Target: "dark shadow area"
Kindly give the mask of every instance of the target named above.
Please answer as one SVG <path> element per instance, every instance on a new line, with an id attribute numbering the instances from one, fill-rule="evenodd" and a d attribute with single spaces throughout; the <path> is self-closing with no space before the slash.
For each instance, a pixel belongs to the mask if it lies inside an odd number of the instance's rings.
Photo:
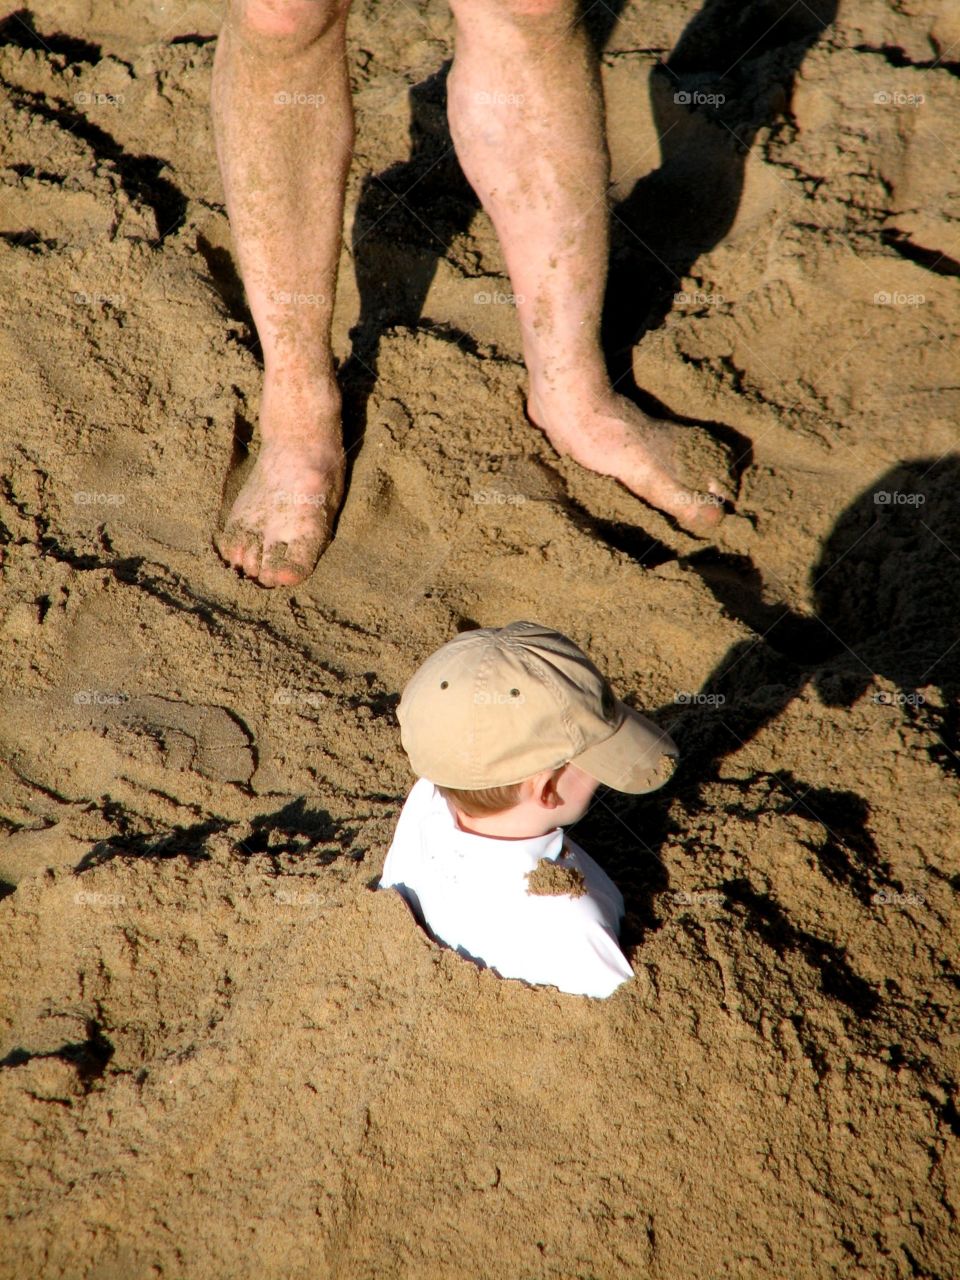
<path id="1" fill-rule="evenodd" d="M 723 756 L 749 740 L 809 682 L 825 705 L 850 707 L 879 677 L 896 685 L 896 691 L 874 693 L 876 703 L 893 702 L 911 722 L 932 727 L 940 740 L 930 755 L 942 769 L 960 775 L 960 539 L 957 522 L 957 494 L 960 490 L 960 453 L 901 462 L 880 477 L 840 514 L 809 577 L 815 612 L 809 616 L 793 613 L 748 559 L 701 551 L 683 561 L 699 573 L 725 611 L 757 633 L 728 652 L 690 706 L 673 706 L 663 713 L 664 722 L 684 741 L 684 772 L 714 779 Z M 933 685 L 938 699 L 930 700 L 920 690 Z"/>
<path id="2" fill-rule="evenodd" d="M 86 1024 L 86 1041 L 65 1044 L 57 1049 L 45 1052 L 32 1052 L 21 1048 L 13 1049 L 0 1062 L 0 1069 L 15 1069 L 35 1060 L 58 1059 L 73 1066 L 85 1093 L 89 1093 L 96 1081 L 101 1078 L 115 1051 L 113 1045 L 105 1036 L 101 1025 L 96 1019 L 89 1019 Z"/>
<path id="3" fill-rule="evenodd" d="M 703 797 L 704 784 L 720 781 L 731 795 L 725 811 L 754 824 L 767 814 L 794 815 L 812 824 L 805 846 L 816 858 L 825 879 L 867 905 L 878 891 L 904 891 L 872 835 L 868 800 L 851 789 L 812 785 L 785 769 L 770 769 L 743 779 L 723 776 L 723 763 L 811 685 L 826 706 L 851 707 L 879 678 L 896 689 L 872 694 L 878 717 L 894 707 L 905 722 L 933 735 L 928 757 L 944 772 L 960 775 L 960 538 L 957 516 L 960 487 L 960 454 L 906 461 L 890 468 L 840 513 L 809 576 L 815 611 L 810 617 L 793 613 L 749 559 L 704 550 L 682 562 L 697 571 L 726 612 L 756 633 L 732 647 L 698 691 L 677 691 L 677 701 L 654 714 L 678 742 L 681 762 L 667 792 L 632 798 L 605 792 L 572 834 L 601 862 L 621 888 L 628 908 L 621 941 L 628 950 L 658 925 L 653 899 L 669 885 L 659 852 L 672 832 L 667 810 L 674 796 L 692 816 L 716 811 Z M 780 954 L 798 950 L 819 973 L 823 990 L 863 1019 L 877 1013 L 880 993 L 853 971 L 842 949 L 793 925 L 780 905 L 744 880 L 730 880 L 721 888 L 741 922 Z"/>
<path id="4" fill-rule="evenodd" d="M 841 514 L 811 575 L 816 614 L 840 641 L 850 675 L 860 678 L 854 683 L 833 680 L 829 671 L 818 673 L 815 686 L 826 705 L 849 706 L 869 685 L 871 671 L 895 683 L 904 695 L 931 684 L 940 689 L 946 703 L 956 703 L 960 688 L 960 529 L 957 518 L 960 487 L 960 453 L 905 461 L 890 469 Z M 957 752 L 955 725 L 949 746 Z"/>
<path id="5" fill-rule="evenodd" d="M 400 699 L 400 693 L 378 689 L 379 677 L 376 672 L 369 671 L 361 674 L 367 688 L 367 695 L 349 694 L 344 696 L 343 704 L 347 709 L 355 710 L 362 706 L 367 709 L 373 719 L 390 719 L 396 727 L 395 711 Z"/>
<path id="6" fill-rule="evenodd" d="M 765 596 L 765 587 L 760 574 L 749 557 L 725 553 L 711 547 L 688 556 L 683 562 L 693 568 L 708 586 L 727 614 L 742 622 L 759 635 L 770 649 L 800 666 L 823 663 L 841 652 L 841 643 L 819 617 L 798 615 L 782 602 Z"/>
<path id="7" fill-rule="evenodd" d="M 702 811 L 702 785 L 721 778 L 723 760 L 752 738 L 810 684 L 826 706 L 852 707 L 880 677 L 896 688 L 872 694 L 878 717 L 892 704 L 908 723 L 933 734 L 927 755 L 944 772 L 960 775 L 960 546 L 956 518 L 960 476 L 960 454 L 902 462 L 883 475 L 840 514 L 810 575 L 815 614 L 801 617 L 784 605 L 749 561 L 698 552 L 685 562 L 698 571 L 724 609 L 757 634 L 733 647 L 691 702 L 661 710 L 661 720 L 678 741 L 682 756 L 675 782 L 690 812 Z M 730 810 L 749 820 L 768 812 L 793 813 L 820 825 L 823 835 L 808 844 L 827 879 L 846 888 L 866 905 L 877 891 L 904 889 L 878 850 L 869 828 L 870 805 L 855 792 L 813 786 L 781 769 L 739 783 L 725 780 L 743 793 Z"/>
<path id="8" fill-rule="evenodd" d="M 626 555 L 642 568 L 654 568 L 677 558 L 673 549 L 637 525 L 596 517 L 577 501 L 568 496 L 561 501 L 563 509 L 573 525 L 593 540 Z"/>
<path id="9" fill-rule="evenodd" d="M 248 835 L 233 841 L 233 850 L 238 856 L 276 858 L 282 855 L 310 855 L 310 862 L 326 866 L 344 857 L 357 862 L 364 860 L 367 850 L 356 845 L 358 828 L 355 822 L 335 819 L 324 809 L 311 807 L 305 798 L 299 797 L 276 810 L 252 818 Z M 211 818 L 189 825 L 177 826 L 163 833 L 130 831 L 130 818 L 123 806 L 107 800 L 101 807 L 104 818 L 119 828 L 118 834 L 96 844 L 74 868 L 75 876 L 120 856 L 155 859 L 186 857 L 191 865 L 211 860 L 205 845 L 210 836 L 224 832 L 230 835 L 234 824 L 222 818 Z M 403 798 L 379 796 L 373 799 L 394 801 L 399 809 Z M 320 845 L 339 847 L 317 852 Z"/>
<path id="10" fill-rule="evenodd" d="M 179 45 L 187 45 L 201 47 L 211 44 L 215 44 L 219 35 L 201 35 L 197 33 L 190 33 L 177 36 L 172 38 L 169 43 L 174 46 Z"/>
<path id="11" fill-rule="evenodd" d="M 162 834 L 125 832 L 122 828 L 130 823 L 125 811 L 120 805 L 104 806 L 104 816 L 121 827 L 120 833 L 98 843 L 81 860 L 74 869 L 75 876 L 118 857 L 159 858 L 186 857 L 191 864 L 208 861 L 209 855 L 204 848 L 208 836 L 224 830 L 229 825 L 225 820 L 212 818 L 186 826 L 177 826 Z"/>
<path id="12" fill-rule="evenodd" d="M 53 185 L 59 185 L 62 180 L 62 175 L 50 170 L 39 169 L 32 164 L 24 163 L 14 163 L 8 166 L 9 170 L 16 173 L 22 177 L 31 178 L 41 182 Z"/>
<path id="13" fill-rule="evenodd" d="M 262 354 L 256 336 L 256 329 L 247 301 L 244 287 L 231 254 L 227 249 L 215 246 L 201 233 L 197 234 L 197 248 L 206 265 L 210 280 L 222 301 L 230 319 L 243 325 L 247 331 L 246 345 L 262 366 Z"/>
<path id="14" fill-rule="evenodd" d="M 953 1101 L 952 1095 L 956 1093 L 956 1087 L 953 1081 L 948 1080 L 939 1082 L 941 1089 L 948 1095 L 945 1100 L 927 1092 L 922 1092 L 920 1096 L 927 1102 L 940 1122 L 951 1131 L 954 1137 L 960 1137 L 960 1113 Z"/>
<path id="15" fill-rule="evenodd" d="M 642 176 L 613 210 L 611 268 L 604 328 L 605 347 L 617 388 L 634 395 L 630 353 L 643 332 L 660 325 L 672 306 L 682 278 L 690 274 L 697 259 L 715 247 L 730 231 L 741 201 L 747 156 L 761 129 L 787 123 L 794 80 L 805 55 L 835 18 L 838 0 L 817 0 L 801 4 L 788 0 L 706 0 L 666 58 L 657 63 L 650 76 L 650 98 L 661 151 L 660 167 Z"/>
<path id="16" fill-rule="evenodd" d="M 590 810 L 582 820 L 569 828 L 569 833 L 607 872 L 618 886 L 624 898 L 625 912 L 621 927 L 620 942 L 625 952 L 642 945 L 646 937 L 660 928 L 663 922 L 656 910 L 656 898 L 670 887 L 666 869 L 660 857 L 660 851 L 668 836 L 677 831 L 667 812 L 669 802 L 659 793 L 643 796 L 630 796 L 603 788 L 597 794 Z"/>
<path id="17" fill-rule="evenodd" d="M 27 8 L 21 8 L 0 21 L 0 47 L 12 47 L 60 56 L 66 66 L 95 65 L 101 61 L 102 51 L 100 46 L 77 37 L 58 32 L 41 35 L 37 30 L 33 13 Z"/>
<path id="18" fill-rule="evenodd" d="M 777 902 L 767 895 L 760 893 L 745 879 L 723 881 L 721 888 L 743 926 L 761 937 L 779 958 L 798 951 L 809 964 L 819 972 L 823 993 L 845 1005 L 857 1018 L 868 1019 L 877 1013 L 880 997 L 873 987 L 853 971 L 847 960 L 844 949 L 795 927 Z"/>
<path id="19" fill-rule="evenodd" d="M 0 240 L 14 248 L 25 248 L 36 254 L 41 254 L 46 250 L 57 248 L 59 244 L 55 238 L 43 237 L 36 229 L 29 228 L 16 232 L 0 232 Z"/>
<path id="20" fill-rule="evenodd" d="M 848 889 L 865 905 L 869 904 L 874 893 L 881 887 L 903 892 L 903 884 L 893 876 L 889 864 L 881 858 L 875 842 L 867 827 L 870 811 L 866 801 L 854 791 L 812 787 L 785 769 L 751 779 L 738 789 L 754 803 L 730 803 L 725 810 L 748 821 L 756 821 L 760 813 L 793 814 L 824 827 L 825 835 L 821 845 L 808 840 L 800 843 L 818 858 L 821 870 L 827 879 Z"/>
<path id="21" fill-rule="evenodd" d="M 341 371 L 349 451 L 353 453 L 365 430 L 367 402 L 376 382 L 380 343 L 393 326 L 413 328 L 429 323 L 422 310 L 439 261 L 449 253 L 453 242 L 467 231 L 480 206 L 456 159 L 446 119 L 446 80 L 450 63 L 445 63 L 438 71 L 411 89 L 410 157 L 364 179 L 351 232 L 351 243 L 361 311 L 351 334 L 352 350 Z M 451 343 L 452 353 L 470 336 L 434 326 L 435 335 Z M 468 264 L 457 262 L 458 268 L 470 274 Z"/>
<path id="22" fill-rule="evenodd" d="M 251 856 L 264 855 L 274 857 L 284 854 L 311 854 L 311 861 L 315 861 L 317 856 L 315 846 L 321 844 L 336 844 L 340 846 L 336 851 L 329 851 L 320 855 L 320 864 L 326 866 L 347 855 L 354 861 L 362 861 L 365 851 L 352 849 L 357 829 L 349 823 L 332 818 L 326 810 L 308 808 L 306 800 L 301 797 L 289 803 L 273 813 L 261 815 L 251 821 L 251 833 L 236 845 L 237 853 Z"/>
<path id="23" fill-rule="evenodd" d="M 92 121 L 70 102 L 3 82 L 15 107 L 49 122 L 75 136 L 90 147 L 97 163 L 112 165 L 122 188 L 131 201 L 152 210 L 157 224 L 157 237 L 150 242 L 159 246 L 181 226 L 187 210 L 187 198 L 177 185 L 162 173 L 168 164 L 163 158 L 146 154 L 135 155 L 129 152 L 107 131 Z M 34 247 L 40 242 L 31 231 L 16 233 L 26 247 Z"/>
<path id="24" fill-rule="evenodd" d="M 915 244 L 904 234 L 895 230 L 881 230 L 880 241 L 890 247 L 902 257 L 936 274 L 946 276 L 960 276 L 960 262 L 941 252 Z"/>
<path id="25" fill-rule="evenodd" d="M 913 60 L 903 47 L 885 44 L 878 47 L 863 43 L 853 46 L 856 51 L 882 54 L 888 65 L 899 69 L 908 68 L 916 70 L 941 69 L 954 76 L 960 76 L 960 60 L 952 59 L 941 56 L 925 60 Z M 953 52 L 956 46 L 944 49 L 943 54 Z"/>

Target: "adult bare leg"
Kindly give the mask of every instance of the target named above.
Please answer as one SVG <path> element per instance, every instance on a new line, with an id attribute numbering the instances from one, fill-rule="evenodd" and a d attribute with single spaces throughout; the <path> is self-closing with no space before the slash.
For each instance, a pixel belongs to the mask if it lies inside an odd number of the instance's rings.
<path id="1" fill-rule="evenodd" d="M 339 396 L 331 349 L 331 321 L 341 238 L 345 184 L 353 143 L 353 117 L 345 59 L 345 24 L 349 0 L 231 0 L 215 56 L 212 99 L 214 135 L 239 266 L 263 351 L 264 379 L 259 423 L 260 445 L 256 462 L 215 542 L 225 560 L 265 586 L 291 585 L 309 576 L 327 543 L 343 496 L 344 469 Z"/>
<path id="2" fill-rule="evenodd" d="M 463 168 L 498 232 L 516 298 L 529 381 L 528 413 L 560 453 L 568 454 L 590 470 L 615 477 L 641 498 L 669 514 L 691 532 L 704 534 L 723 519 L 722 498 L 730 493 L 725 452 L 702 429 L 655 422 L 611 388 L 600 344 L 600 324 L 609 252 L 608 155 L 597 61 L 574 0 L 451 0 L 456 20 L 456 53 L 448 84 L 449 126 Z"/>

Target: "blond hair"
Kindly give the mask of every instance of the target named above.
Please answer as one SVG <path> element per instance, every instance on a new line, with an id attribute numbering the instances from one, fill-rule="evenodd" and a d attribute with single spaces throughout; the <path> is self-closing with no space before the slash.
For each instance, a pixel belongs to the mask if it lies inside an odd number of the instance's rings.
<path id="1" fill-rule="evenodd" d="M 477 818 L 500 813 L 513 807 L 520 802 L 522 791 L 522 782 L 509 785 L 475 790 L 454 788 L 437 785 L 437 791 L 457 809 L 468 817 Z"/>

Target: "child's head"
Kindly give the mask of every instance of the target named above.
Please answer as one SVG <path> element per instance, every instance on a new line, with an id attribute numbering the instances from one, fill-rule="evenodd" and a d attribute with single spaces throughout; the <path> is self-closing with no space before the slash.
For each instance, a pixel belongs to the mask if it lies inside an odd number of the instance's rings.
<path id="1" fill-rule="evenodd" d="M 572 761 L 555 769 L 544 770 L 511 786 L 475 790 L 454 788 L 438 785 L 438 789 L 454 808 L 462 826 L 482 833 L 525 836 L 541 834 L 558 826 L 570 825 L 583 816 L 599 784 L 597 780 L 577 767 Z"/>
<path id="2" fill-rule="evenodd" d="M 599 783 L 633 794 L 657 789 L 671 775 L 677 750 L 669 736 L 646 718 L 616 699 L 604 677 L 575 644 L 560 633 L 533 623 L 516 622 L 502 628 L 464 632 L 428 658 L 406 685 L 398 711 L 402 741 L 415 773 L 434 782 L 468 826 L 492 834 L 534 834 L 534 825 L 546 830 L 575 821 L 584 813 Z"/>

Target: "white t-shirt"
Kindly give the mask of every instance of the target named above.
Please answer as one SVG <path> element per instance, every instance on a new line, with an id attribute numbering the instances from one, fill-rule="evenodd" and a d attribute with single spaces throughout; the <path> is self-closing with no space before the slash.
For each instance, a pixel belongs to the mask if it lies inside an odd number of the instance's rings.
<path id="1" fill-rule="evenodd" d="M 624 907 L 621 892 L 598 864 L 558 829 L 537 838 L 497 839 L 460 830 L 448 805 L 432 783 L 422 778 L 412 789 L 403 808 L 378 887 L 398 889 L 434 937 L 466 957 L 497 972 L 503 978 L 519 978 L 533 984 L 550 984 L 568 993 L 607 997 L 634 973 L 616 942 Z M 555 860 L 567 850 L 566 861 L 582 873 L 587 891 L 582 896 L 529 894 L 526 877 L 543 858 Z"/>

